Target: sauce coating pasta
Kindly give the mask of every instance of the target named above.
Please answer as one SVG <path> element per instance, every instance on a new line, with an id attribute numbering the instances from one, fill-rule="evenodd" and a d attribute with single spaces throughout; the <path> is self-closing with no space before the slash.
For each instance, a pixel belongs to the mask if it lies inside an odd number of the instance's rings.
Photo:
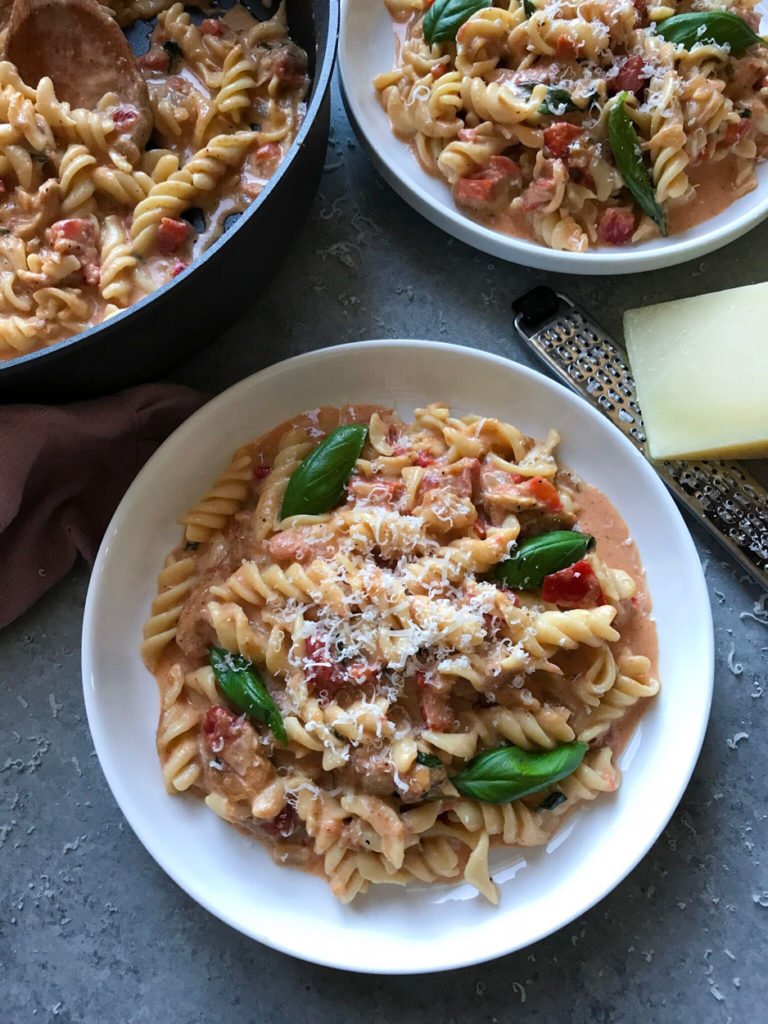
<path id="1" fill-rule="evenodd" d="M 622 245 L 658 237 L 663 216 L 670 232 L 683 230 L 717 213 L 756 186 L 755 167 L 768 150 L 768 50 L 754 34 L 760 23 L 752 0 L 676 0 L 656 5 L 644 0 L 497 0 L 465 19 L 454 39 L 429 44 L 424 37 L 424 16 L 432 4 L 426 0 L 386 0 L 397 29 L 395 66 L 373 79 L 395 134 L 410 144 L 424 169 L 447 182 L 461 211 L 498 231 L 535 240 L 558 251 L 582 252 L 593 246 Z M 618 167 L 609 133 L 610 111 L 622 99 L 636 133 L 649 196 L 661 211 L 655 221 L 637 202 Z M 704 24 L 695 43 L 675 44 L 659 34 L 670 17 L 692 12 L 733 14 L 743 27 L 749 26 L 754 43 L 745 48 L 713 43 Z"/>
<path id="2" fill-rule="evenodd" d="M 103 96 L 96 109 L 77 109 L 59 99 L 49 77 L 34 86 L 22 80 L 11 62 L 0 61 L 0 360 L 6 360 L 65 339 L 131 305 L 181 272 L 223 232 L 227 218 L 240 213 L 256 198 L 290 147 L 303 121 L 308 83 L 306 54 L 289 38 L 284 5 L 267 21 L 259 22 L 242 6 L 193 18 L 189 10 L 170 0 L 115 0 L 109 6 L 121 26 L 157 15 L 148 50 L 137 61 L 148 87 L 153 132 L 148 147 L 140 150 L 129 137 L 139 111 L 113 92 Z"/>
<path id="3" fill-rule="evenodd" d="M 557 466 L 557 431 L 538 442 L 506 422 L 477 416 L 454 417 L 447 406 L 436 403 L 418 411 L 409 425 L 384 408 L 361 406 L 312 410 L 241 447 L 201 501 L 180 519 L 185 536 L 165 562 L 141 647 L 145 662 L 158 679 L 161 701 L 157 748 L 168 793 L 191 792 L 229 823 L 267 843 L 278 861 L 321 873 L 345 903 L 374 883 L 451 882 L 464 878 L 493 903 L 499 898 L 487 866 L 490 845 L 526 846 L 546 843 L 574 806 L 617 788 L 621 778 L 614 762 L 645 703 L 658 692 L 656 637 L 639 557 L 619 515 L 604 496 Z M 511 745 L 526 756 L 554 752 L 568 743 L 585 751 L 575 771 L 520 798 L 491 803 L 462 794 L 457 774 L 481 752 Z M 288 480 L 328 433 L 345 422 L 367 424 L 367 437 L 337 508 L 280 520 Z M 594 551 L 527 590 L 512 590 L 490 576 L 527 539 L 586 526 L 598 539 Z M 264 699 L 254 689 L 247 715 L 217 671 L 221 660 L 236 670 L 251 664 L 281 720 L 285 738 L 253 707 Z"/>

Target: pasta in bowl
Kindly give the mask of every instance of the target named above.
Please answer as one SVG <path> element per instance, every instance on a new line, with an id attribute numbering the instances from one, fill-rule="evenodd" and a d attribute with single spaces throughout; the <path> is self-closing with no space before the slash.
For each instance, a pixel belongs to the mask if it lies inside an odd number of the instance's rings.
<path id="1" fill-rule="evenodd" d="M 652 468 L 604 417 L 567 390 L 521 364 L 467 347 L 414 340 L 380 340 L 321 349 L 263 369 L 212 400 L 165 442 L 132 484 L 108 528 L 93 571 L 85 608 L 82 646 L 84 699 L 93 741 L 104 775 L 129 825 L 162 869 L 198 903 L 249 937 L 295 956 L 340 968 L 377 973 L 418 973 L 462 966 L 511 952 L 547 935 L 585 912 L 623 880 L 657 839 L 683 794 L 701 746 L 711 700 L 713 647 L 709 597 L 698 558 L 680 514 Z M 450 396 L 452 419 L 475 413 L 518 425 L 526 437 L 546 439 L 552 425 L 560 432 L 556 460 L 603 493 L 621 513 L 639 552 L 646 577 L 624 560 L 633 550 L 622 543 L 616 556 L 607 548 L 611 529 L 583 517 L 571 529 L 543 531 L 596 535 L 595 553 L 610 567 L 623 568 L 652 599 L 659 664 L 615 616 L 611 625 L 622 637 L 610 642 L 615 660 L 624 645 L 652 662 L 650 675 L 664 682 L 662 698 L 639 699 L 634 713 L 645 707 L 623 751 L 610 761 L 621 774 L 621 786 L 564 814 L 561 806 L 549 811 L 562 825 L 546 845 L 507 847 L 489 834 L 489 872 L 501 898 L 495 906 L 464 880 L 371 886 L 346 905 L 334 896 L 323 876 L 275 863 L 259 824 L 244 833 L 204 805 L 204 772 L 215 758 L 200 742 L 200 725 L 212 703 L 242 717 L 213 676 L 209 648 L 189 666 L 201 688 L 176 674 L 177 699 L 168 690 L 165 708 L 189 706 L 189 719 L 176 723 L 194 738 L 188 789 L 169 797 L 157 757 L 158 686 L 140 657 L 139 642 L 164 562 L 195 555 L 195 564 L 180 565 L 176 595 L 170 590 L 171 572 L 161 582 L 167 603 L 155 607 L 143 652 L 160 676 L 172 657 L 180 613 L 212 536 L 181 552 L 177 518 L 193 511 L 184 528 L 227 530 L 227 516 L 242 514 L 275 478 L 275 455 L 270 475 L 254 481 L 255 452 L 247 440 L 272 432 L 291 410 L 344 406 L 352 395 L 369 404 L 354 420 L 395 407 L 406 426 L 437 397 Z M 283 685 L 254 650 L 248 656 L 277 705 Z M 228 454 L 244 446 L 247 459 L 226 474 Z M 454 777 L 464 762 L 433 750 Z M 257 720 L 254 730 L 269 744 L 275 734 Z M 239 605 L 253 617 L 265 605 Z M 316 449 L 321 438 L 311 434 L 305 443 Z M 164 754 L 167 780 L 175 774 Z M 586 511 L 584 491 L 576 496 Z"/>
<path id="2" fill-rule="evenodd" d="M 640 559 L 621 518 L 606 497 L 557 464 L 557 431 L 538 442 L 507 422 L 475 415 L 456 418 L 445 404 L 432 403 L 407 424 L 389 410 L 368 406 L 323 407 L 296 417 L 241 447 L 207 493 L 181 519 L 185 536 L 164 563 L 142 645 L 143 658 L 158 680 L 162 703 L 156 743 L 168 792 L 194 793 L 223 819 L 268 844 L 276 860 L 323 874 L 340 901 L 347 903 L 374 883 L 454 882 L 462 877 L 494 904 L 499 898 L 487 865 L 490 845 L 546 845 L 573 807 L 619 788 L 620 774 L 615 762 L 646 703 L 658 693 L 657 642 Z"/>
<path id="3" fill-rule="evenodd" d="M 656 7 L 625 0 L 570 5 L 544 0 L 436 0 L 395 0 L 377 13 L 346 10 L 339 51 L 348 111 L 383 174 L 397 190 L 440 226 L 486 251 L 535 266 L 583 273 L 625 272 L 682 261 L 732 239 L 766 215 L 766 188 L 760 171 L 765 145 L 765 45 L 758 34 L 760 15 L 749 5 L 698 3 Z M 367 33 L 372 37 L 365 59 L 380 73 L 366 76 L 354 48 Z"/>

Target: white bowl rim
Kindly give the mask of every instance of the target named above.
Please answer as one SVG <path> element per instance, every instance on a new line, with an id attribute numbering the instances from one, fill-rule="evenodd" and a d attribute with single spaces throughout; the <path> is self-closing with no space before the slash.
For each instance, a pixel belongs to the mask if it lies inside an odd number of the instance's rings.
<path id="1" fill-rule="evenodd" d="M 84 607 L 81 663 L 86 714 L 96 753 L 110 790 L 133 832 L 160 867 L 196 902 L 237 931 L 283 953 L 324 966 L 355 972 L 390 975 L 421 974 L 467 967 L 513 953 L 548 937 L 591 909 L 619 885 L 646 855 L 670 820 L 681 799 L 697 763 L 708 723 L 714 682 L 714 635 L 710 603 L 705 578 L 692 538 L 670 494 L 648 462 L 620 432 L 615 433 L 627 457 L 680 522 L 680 556 L 695 570 L 696 590 L 686 595 L 688 604 L 695 604 L 707 637 L 706 651 L 702 651 L 706 676 L 706 691 L 697 708 L 698 728 L 685 769 L 679 774 L 676 784 L 669 788 L 665 805 L 657 823 L 618 872 L 608 874 L 597 892 L 555 926 L 547 924 L 523 941 L 473 955 L 459 952 L 451 962 L 426 966 L 342 963 L 329 952 L 298 952 L 287 943 L 278 942 L 256 927 L 248 927 L 216 905 L 204 892 L 181 879 L 173 857 L 165 855 L 149 827 L 125 809 L 124 784 L 119 772 L 108 769 L 108 739 L 100 728 L 92 649 L 97 632 L 100 578 L 116 535 L 122 529 L 126 510 L 135 495 L 141 492 L 162 450 L 170 444 L 179 445 L 194 436 L 198 424 L 217 412 L 225 415 L 230 400 L 290 368 L 363 350 L 388 349 L 397 346 L 474 356 L 520 374 L 524 378 L 551 389 L 565 402 L 576 404 L 607 431 L 604 417 L 575 393 L 540 372 L 499 355 L 454 344 L 416 339 L 374 339 L 342 344 L 299 354 L 266 367 L 222 391 L 181 424 L 150 458 L 129 487 L 108 526 L 95 561 Z"/>
<path id="2" fill-rule="evenodd" d="M 472 247 L 495 257 L 532 268 L 564 273 L 590 275 L 637 273 L 673 266 L 708 254 L 739 238 L 768 216 L 768 189 L 762 202 L 733 217 L 725 225 L 710 228 L 697 236 L 680 240 L 674 235 L 654 240 L 641 248 L 605 247 L 581 253 L 572 253 L 550 249 L 542 244 L 493 230 L 463 215 L 457 208 L 441 204 L 422 187 L 415 172 L 420 170 L 414 158 L 414 174 L 405 174 L 386 160 L 377 147 L 374 135 L 368 128 L 353 86 L 346 59 L 349 37 L 349 15 L 354 0 L 341 0 L 341 15 L 337 58 L 342 96 L 346 111 L 360 142 L 379 173 L 400 197 L 434 225 Z"/>

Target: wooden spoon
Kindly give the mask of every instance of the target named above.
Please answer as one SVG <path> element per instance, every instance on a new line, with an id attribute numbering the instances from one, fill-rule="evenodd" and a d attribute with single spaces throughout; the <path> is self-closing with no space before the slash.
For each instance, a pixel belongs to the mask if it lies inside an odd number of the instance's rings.
<path id="1" fill-rule="evenodd" d="M 0 32 L 5 28 L 9 21 L 13 4 L 12 0 L 0 0 Z"/>
<path id="2" fill-rule="evenodd" d="M 14 0 L 6 37 L 5 58 L 15 64 L 23 80 L 34 88 L 42 77 L 51 77 L 58 98 L 74 107 L 94 109 L 106 93 L 116 93 L 121 107 L 129 109 L 130 114 L 120 126 L 121 136 L 129 138 L 140 150 L 145 146 L 153 127 L 147 86 L 125 37 L 115 21 L 96 0 Z"/>

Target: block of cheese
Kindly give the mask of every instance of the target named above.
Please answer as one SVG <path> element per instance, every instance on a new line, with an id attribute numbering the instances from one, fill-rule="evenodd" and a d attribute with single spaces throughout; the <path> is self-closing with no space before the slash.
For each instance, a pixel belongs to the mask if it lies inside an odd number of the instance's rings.
<path id="1" fill-rule="evenodd" d="M 652 458 L 747 458 L 768 455 L 768 282 L 631 310 L 624 315 L 624 333 Z"/>

